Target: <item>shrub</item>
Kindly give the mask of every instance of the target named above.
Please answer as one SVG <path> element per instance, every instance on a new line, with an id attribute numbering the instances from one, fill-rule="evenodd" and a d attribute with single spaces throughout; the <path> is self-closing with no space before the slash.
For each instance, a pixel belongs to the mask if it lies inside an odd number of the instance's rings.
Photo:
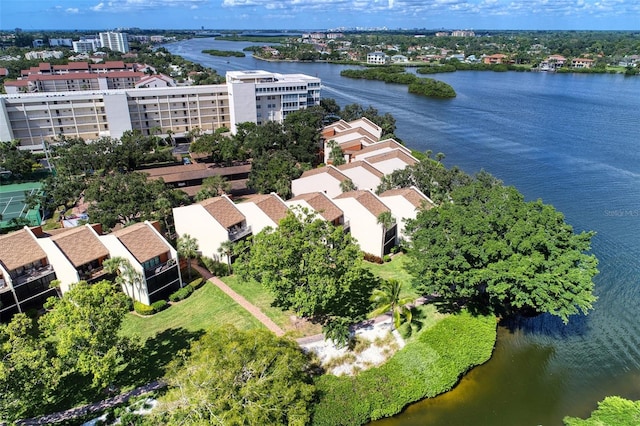
<path id="1" fill-rule="evenodd" d="M 194 291 L 193 287 L 192 287 L 188 285 L 173 293 L 169 296 L 169 300 L 173 302 L 177 302 L 181 300 L 185 299 L 190 296 L 193 292 Z"/>
<path id="2" fill-rule="evenodd" d="M 364 252 L 364 260 L 373 263 L 382 264 L 383 262 L 382 258 L 373 254 Z"/>
<path id="3" fill-rule="evenodd" d="M 160 312 L 165 309 L 169 306 L 167 301 L 165 300 L 158 300 L 151 305 L 154 311 L 154 313 Z"/>
<path id="4" fill-rule="evenodd" d="M 141 302 L 135 300 L 134 304 L 134 308 L 135 312 L 141 315 L 146 316 L 154 314 L 154 308 Z"/>
<path id="5" fill-rule="evenodd" d="M 209 272 L 215 276 L 222 277 L 229 275 L 228 270 L 228 266 L 226 263 L 220 262 L 211 258 L 202 255 L 199 259 L 199 263 L 206 268 Z"/>
<path id="6" fill-rule="evenodd" d="M 482 364 L 490 358 L 496 338 L 496 321 L 493 316 L 475 317 L 467 313 L 449 316 L 423 332 L 402 350 L 398 352 L 385 364 L 362 372 L 355 377 L 324 375 L 316 378 L 316 388 L 321 397 L 314 409 L 313 425 L 360 425 L 376 419 L 393 415 L 399 412 L 408 404 L 427 397 L 432 397 L 449 390 L 458 382 L 460 376 L 476 365 Z"/>
<path id="7" fill-rule="evenodd" d="M 383 256 L 383 261 L 386 262 L 390 262 L 391 260 L 390 254 L 389 256 L 388 254 Z"/>
<path id="8" fill-rule="evenodd" d="M 199 288 L 204 284 L 204 280 L 202 278 L 198 278 L 189 283 L 189 287 L 190 286 L 195 290 Z"/>

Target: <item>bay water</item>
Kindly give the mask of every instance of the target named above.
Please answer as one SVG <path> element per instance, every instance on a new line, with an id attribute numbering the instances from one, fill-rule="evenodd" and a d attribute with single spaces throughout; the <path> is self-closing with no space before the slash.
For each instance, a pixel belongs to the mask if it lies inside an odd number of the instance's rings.
<path id="1" fill-rule="evenodd" d="M 454 390 L 438 397 L 413 404 L 397 416 L 374 423 L 378 425 L 560 425 L 565 415 L 586 417 L 606 395 L 616 395 L 640 400 L 640 77 L 602 74 L 593 75 L 504 72 L 458 72 L 429 76 L 449 83 L 457 93 L 456 99 L 436 100 L 409 94 L 405 86 L 339 77 L 340 71 L 350 67 L 320 63 L 266 62 L 251 58 L 220 58 L 201 53 L 202 49 L 241 50 L 252 43 L 232 42 L 210 39 L 193 39 L 165 45 L 171 52 L 219 71 L 257 69 L 283 73 L 302 73 L 322 78 L 322 97 L 334 98 L 342 106 L 353 103 L 376 107 L 381 114 L 390 113 L 397 119 L 397 134 L 409 148 L 446 153 L 445 164 L 456 165 L 471 174 L 483 169 L 518 189 L 530 200 L 540 199 L 557 207 L 577 231 L 594 230 L 593 251 L 599 259 L 600 274 L 595 277 L 597 301 L 588 316 L 573 316 L 567 326 L 549 314 L 500 327 L 497 345 L 491 361 L 468 372 Z"/>

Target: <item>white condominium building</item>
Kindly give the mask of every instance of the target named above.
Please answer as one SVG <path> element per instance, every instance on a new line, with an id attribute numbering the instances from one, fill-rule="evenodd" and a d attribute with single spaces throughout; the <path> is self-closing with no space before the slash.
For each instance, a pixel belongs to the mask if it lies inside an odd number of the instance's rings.
<path id="1" fill-rule="evenodd" d="M 126 33 L 112 32 L 104 32 L 99 34 L 101 47 L 105 47 L 110 49 L 114 51 L 118 51 L 124 53 L 129 52 L 128 38 Z"/>
<path id="2" fill-rule="evenodd" d="M 236 130 L 236 124 L 244 122 L 253 122 L 259 124 L 268 121 L 282 122 L 290 112 L 295 111 L 319 104 L 321 79 L 302 74 L 280 74 L 256 70 L 254 71 L 228 71 L 226 76 L 231 114 L 231 130 L 234 134 Z"/>
<path id="3" fill-rule="evenodd" d="M 97 90 L 39 93 L 23 93 L 0 95 L 0 141 L 20 140 L 22 149 L 41 151 L 43 141 L 51 141 L 61 136 L 82 138 L 86 140 L 94 140 L 104 136 L 118 138 L 127 130 L 138 130 L 145 135 L 158 133 L 167 135 L 169 131 L 177 138 L 196 128 L 205 131 L 212 131 L 221 127 L 231 128 L 235 133 L 235 124 L 248 121 L 260 124 L 266 121 L 282 121 L 289 112 L 320 104 L 320 79 L 303 75 L 284 75 L 257 71 L 253 72 L 234 72 L 233 75 L 260 75 L 265 81 L 259 82 L 227 77 L 227 84 L 214 85 L 147 88 L 116 90 Z"/>

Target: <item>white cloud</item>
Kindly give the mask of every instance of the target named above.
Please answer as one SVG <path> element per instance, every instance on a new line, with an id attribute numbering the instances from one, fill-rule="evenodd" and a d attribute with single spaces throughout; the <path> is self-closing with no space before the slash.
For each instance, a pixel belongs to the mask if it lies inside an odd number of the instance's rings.
<path id="1" fill-rule="evenodd" d="M 67 8 L 65 11 L 66 13 L 71 14 L 75 14 L 79 13 L 79 9 L 77 8 Z"/>
<path id="2" fill-rule="evenodd" d="M 210 0 L 114 0 L 107 2 L 108 8 L 105 8 L 105 3 L 101 2 L 97 5 L 90 8 L 93 11 L 106 11 L 115 13 L 122 12 L 129 12 L 156 9 L 162 9 L 170 7 L 179 7 L 192 10 L 204 5 L 210 3 Z"/>

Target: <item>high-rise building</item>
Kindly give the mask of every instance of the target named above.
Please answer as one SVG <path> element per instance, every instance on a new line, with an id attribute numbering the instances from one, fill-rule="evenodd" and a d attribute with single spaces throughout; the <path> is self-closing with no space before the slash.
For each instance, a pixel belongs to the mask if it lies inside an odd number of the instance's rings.
<path id="1" fill-rule="evenodd" d="M 280 74 L 257 70 L 251 71 L 227 71 L 226 77 L 229 98 L 231 130 L 234 134 L 236 130 L 236 124 L 244 122 L 253 122 L 259 124 L 268 121 L 282 122 L 288 113 L 319 104 L 321 79 L 302 74 Z"/>
<path id="2" fill-rule="evenodd" d="M 106 32 L 102 33 L 99 33 L 100 43 L 101 41 L 101 47 L 105 47 L 110 49 L 114 51 L 118 51 L 124 53 L 129 52 L 128 38 L 126 33 L 114 32 Z"/>
<path id="3" fill-rule="evenodd" d="M 211 131 L 223 127 L 229 128 L 235 133 L 236 123 L 249 122 L 261 124 L 267 121 L 282 122 L 288 113 L 319 104 L 321 79 L 301 74 L 280 74 L 263 71 L 227 72 L 227 83 L 216 85 L 141 88 L 137 89 L 93 90 L 39 93 L 20 93 L 0 95 L 0 141 L 20 140 L 21 148 L 40 151 L 44 140 L 51 141 L 62 135 L 92 140 L 105 136 L 119 138 L 126 130 L 138 130 L 144 135 L 170 132 L 176 137 L 182 137 L 195 128 L 205 131 Z"/>

